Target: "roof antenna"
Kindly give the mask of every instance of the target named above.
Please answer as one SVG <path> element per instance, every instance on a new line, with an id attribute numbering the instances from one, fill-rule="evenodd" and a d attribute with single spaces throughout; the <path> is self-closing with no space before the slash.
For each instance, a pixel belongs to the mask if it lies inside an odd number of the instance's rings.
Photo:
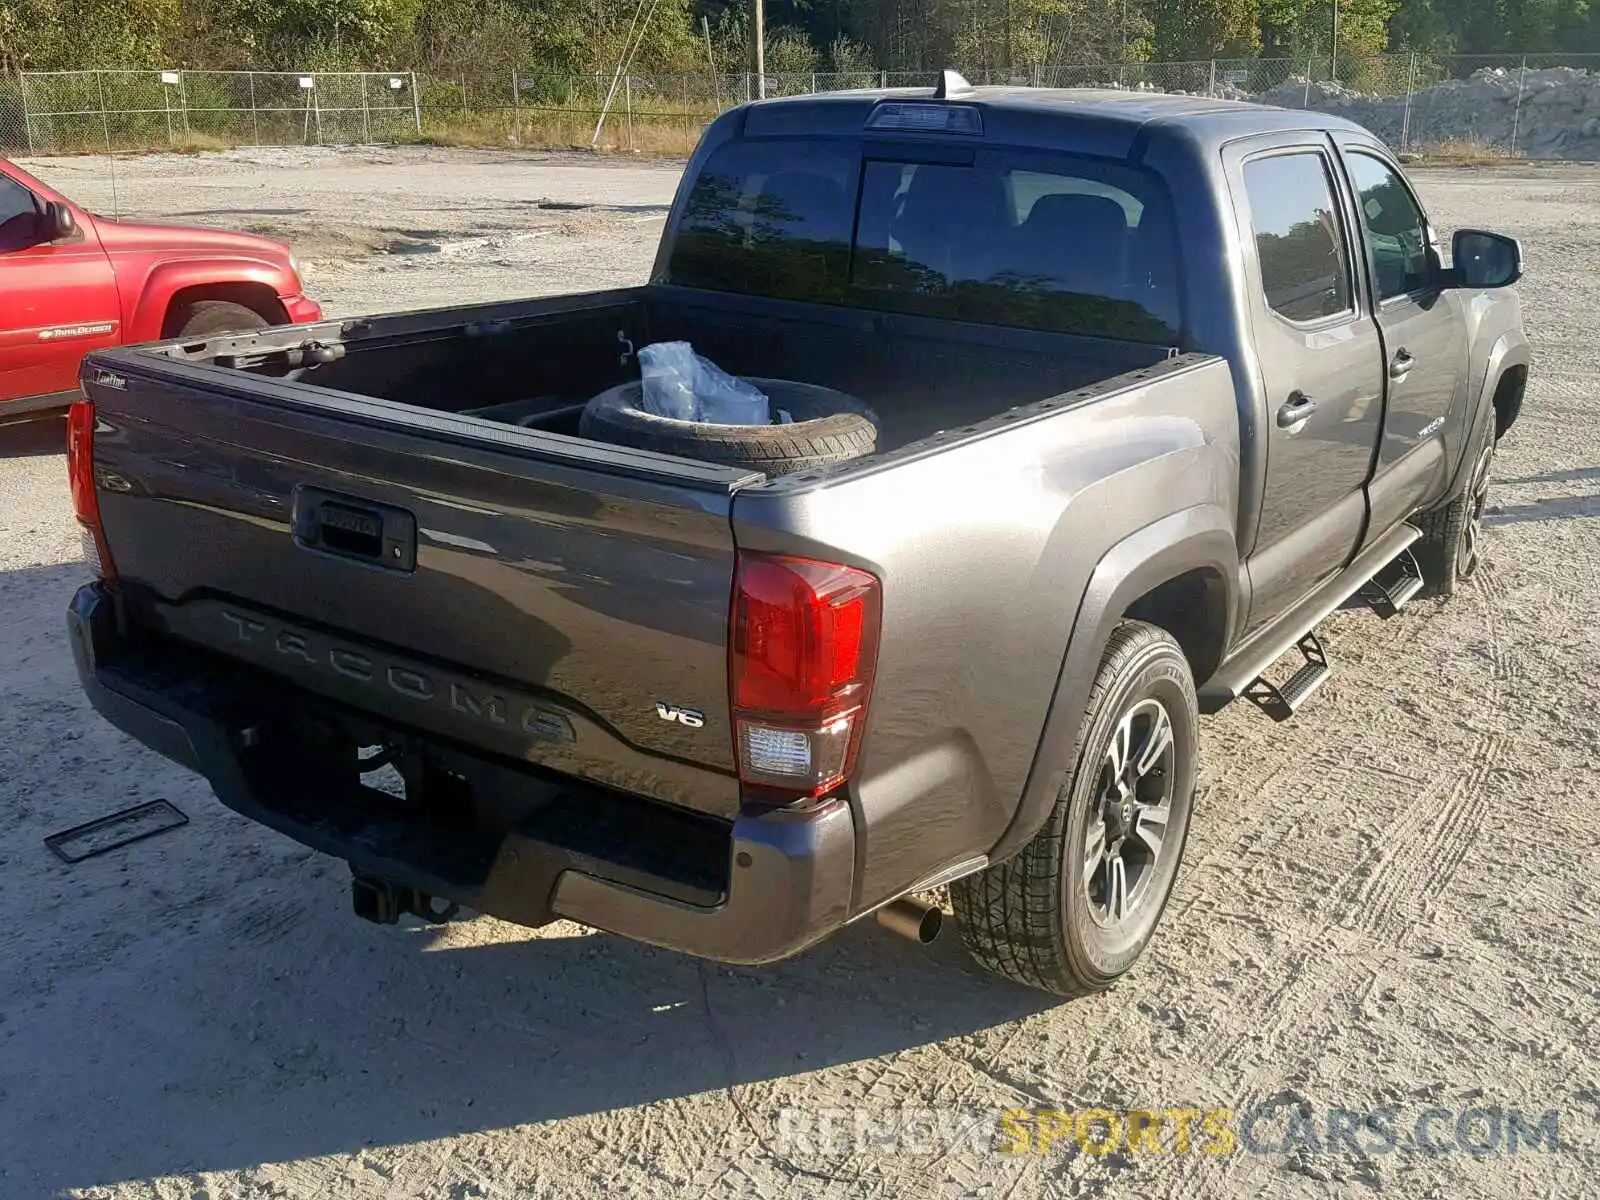
<path id="1" fill-rule="evenodd" d="M 934 99 L 945 99 L 952 96 L 970 92 L 972 88 L 969 82 L 960 74 L 953 70 L 942 70 L 934 90 Z"/>

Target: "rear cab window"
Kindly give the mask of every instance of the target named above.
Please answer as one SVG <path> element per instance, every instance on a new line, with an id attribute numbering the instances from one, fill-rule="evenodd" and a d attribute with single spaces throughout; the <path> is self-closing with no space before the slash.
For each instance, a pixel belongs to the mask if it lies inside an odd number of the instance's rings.
<path id="1" fill-rule="evenodd" d="M 1167 345 L 1176 344 L 1181 322 L 1171 203 L 1159 178 L 1127 164 L 1067 155 L 995 148 L 976 149 L 968 162 L 907 161 L 879 144 L 796 139 L 732 142 L 712 154 L 692 188 L 668 263 L 668 279 L 677 285 Z"/>
<path id="2" fill-rule="evenodd" d="M 1243 171 L 1262 287 L 1269 307 L 1283 319 L 1299 324 L 1318 322 L 1338 315 L 1355 313 L 1349 248 L 1338 212 L 1330 166 L 1324 155 L 1310 150 L 1279 154 L 1247 161 Z"/>

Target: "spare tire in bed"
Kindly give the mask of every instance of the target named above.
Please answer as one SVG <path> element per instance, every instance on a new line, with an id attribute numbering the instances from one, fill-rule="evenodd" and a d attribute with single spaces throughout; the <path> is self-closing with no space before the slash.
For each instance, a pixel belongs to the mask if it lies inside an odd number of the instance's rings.
<path id="1" fill-rule="evenodd" d="M 779 410 L 789 413 L 793 424 L 737 425 L 684 421 L 656 416 L 640 408 L 641 382 L 620 385 L 594 397 L 586 405 L 579 424 L 580 435 L 595 440 L 779 475 L 856 458 L 874 452 L 878 430 L 876 414 L 860 400 L 834 389 L 786 380 L 751 378 L 746 380 L 766 393 L 776 422 Z"/>

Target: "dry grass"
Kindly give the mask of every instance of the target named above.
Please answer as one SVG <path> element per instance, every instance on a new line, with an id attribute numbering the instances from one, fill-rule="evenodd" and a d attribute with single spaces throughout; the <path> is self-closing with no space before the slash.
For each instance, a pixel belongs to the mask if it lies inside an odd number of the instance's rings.
<path id="1" fill-rule="evenodd" d="M 424 144 L 457 147 L 540 149 L 590 149 L 599 112 L 545 108 L 458 114 L 426 113 L 422 133 L 408 139 Z M 688 111 L 642 114 L 610 113 L 595 149 L 601 152 L 686 157 L 692 150 L 710 115 Z"/>
<path id="2" fill-rule="evenodd" d="M 403 132 L 397 140 L 435 146 L 541 150 L 556 149 L 590 149 L 599 113 L 596 109 L 545 107 L 505 108 L 460 112 L 441 107 L 422 111 L 422 133 Z M 676 106 L 664 110 L 630 114 L 623 108 L 608 113 L 596 150 L 602 153 L 684 157 L 691 153 L 705 126 L 715 117 L 716 111 Z M 229 130 L 225 128 L 214 132 L 155 129 L 134 133 L 118 132 L 110 140 L 109 150 L 118 154 L 168 153 L 199 154 L 246 146 L 306 144 L 295 129 Z M 50 148 L 50 154 L 101 154 L 109 147 L 99 136 L 85 137 L 80 143 Z M 268 134 L 258 142 L 255 132 Z"/>
<path id="3" fill-rule="evenodd" d="M 69 157 L 76 156 L 97 156 L 109 153 L 121 156 L 172 153 L 196 155 L 230 149 L 246 144 L 243 140 L 220 137 L 201 132 L 180 133 L 175 131 L 170 139 L 165 134 L 147 139 L 116 137 L 108 144 L 97 140 L 76 144 L 57 145 L 41 149 L 37 153 L 41 155 Z M 6 154 L 17 154 L 17 150 L 6 150 Z"/>
<path id="4" fill-rule="evenodd" d="M 231 140 L 198 131 L 191 131 L 179 134 L 175 134 L 169 145 L 156 147 L 157 150 L 185 154 L 196 154 L 212 152 L 233 148 L 237 143 Z"/>
<path id="5" fill-rule="evenodd" d="M 1436 141 L 1418 147 L 1407 157 L 1423 165 L 1434 166 L 1463 166 L 1490 165 L 1526 160 L 1526 155 L 1473 139 L 1455 138 Z"/>

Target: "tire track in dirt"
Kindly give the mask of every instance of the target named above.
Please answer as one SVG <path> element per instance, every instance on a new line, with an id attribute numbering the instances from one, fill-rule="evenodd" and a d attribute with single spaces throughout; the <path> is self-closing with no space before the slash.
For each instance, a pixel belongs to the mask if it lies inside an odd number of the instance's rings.
<path id="1" fill-rule="evenodd" d="M 1477 734 L 1470 742 L 1464 759 L 1454 765 L 1426 795 L 1430 799 L 1443 795 L 1442 805 L 1418 804 L 1407 813 L 1395 835 L 1410 842 L 1410 851 L 1398 859 L 1393 870 L 1376 870 L 1356 899 L 1361 906 L 1360 929 L 1397 945 L 1403 940 L 1408 926 L 1405 916 L 1422 916 L 1454 880 L 1483 825 L 1492 802 L 1486 783 L 1504 758 L 1510 741 L 1503 716 L 1505 684 L 1513 673 L 1501 634 L 1498 608 L 1504 601 L 1504 591 L 1492 568 L 1480 569 L 1469 591 L 1487 634 L 1487 649 L 1491 669 L 1487 698 L 1475 714 L 1491 732 Z"/>
<path id="2" fill-rule="evenodd" d="M 1372 990 L 1385 963 L 1391 962 L 1417 919 L 1423 918 L 1451 885 L 1476 842 L 1492 803 L 1486 785 L 1506 754 L 1511 741 L 1503 720 L 1506 684 L 1521 672 L 1506 650 L 1498 611 L 1505 600 L 1502 584 L 1493 568 L 1480 571 L 1467 589 L 1475 615 L 1484 623 L 1490 668 L 1487 693 L 1471 714 L 1492 731 L 1475 734 L 1463 755 L 1424 788 L 1392 829 L 1391 842 L 1407 846 L 1406 852 L 1391 857 L 1377 846 L 1349 876 L 1353 885 L 1341 890 L 1329 919 L 1298 953 L 1284 983 L 1269 993 L 1257 1008 L 1266 1018 L 1263 1034 L 1267 1049 L 1278 1049 L 1283 1034 L 1307 1013 L 1323 1006 L 1347 983 L 1335 973 L 1316 969 L 1319 953 L 1329 961 L 1352 958 L 1365 942 L 1376 940 L 1386 948 L 1377 964 L 1364 970 L 1364 995 Z M 1268 1053 L 1262 1067 L 1250 1073 L 1240 1107 L 1261 1102 L 1282 1073 Z M 1414 623 L 1418 631 L 1400 641 L 1414 641 L 1432 621 Z M 1184 1171 L 1185 1182 L 1198 1182 L 1198 1171 Z M 1220 1168 L 1223 1180 L 1234 1174 L 1226 1164 Z M 1353 927 L 1341 917 L 1356 916 Z"/>
<path id="3" fill-rule="evenodd" d="M 1406 917 L 1419 915 L 1453 880 L 1489 809 L 1483 785 L 1503 754 L 1507 740 L 1502 734 L 1486 734 L 1474 739 L 1462 763 L 1435 781 L 1393 827 L 1385 845 L 1398 850 L 1379 849 L 1372 871 L 1351 898 L 1358 931 L 1397 944 L 1403 940 L 1411 923 Z"/>
<path id="4" fill-rule="evenodd" d="M 1241 1111 L 1283 1092 L 1283 1065 L 1278 1056 L 1288 1035 L 1355 980 L 1331 966 L 1383 947 L 1382 960 L 1388 961 L 1432 902 L 1449 887 L 1474 843 L 1490 806 L 1484 785 L 1510 743 L 1496 721 L 1508 668 L 1494 607 L 1504 598 L 1492 571 L 1482 571 L 1468 588 L 1474 613 L 1487 626 L 1490 672 L 1488 692 L 1472 713 L 1496 732 L 1474 734 L 1464 754 L 1448 758 L 1449 766 L 1419 789 L 1415 801 L 1405 805 L 1385 837 L 1373 841 L 1328 896 L 1320 918 L 1290 953 L 1278 985 L 1258 995 L 1232 1023 L 1233 1036 L 1199 1039 L 1197 1062 L 1208 1074 L 1242 1059 L 1256 1046 L 1258 1066 L 1246 1069 L 1237 1104 Z M 1192 1194 L 1239 1186 L 1258 1164 L 1174 1156 L 1155 1165 L 1154 1178 L 1169 1180 L 1176 1194 Z M 1359 761 L 1364 724 L 1349 720 L 1314 731 L 1319 741 L 1331 736 L 1332 745 L 1292 765 L 1294 775 L 1321 763 L 1335 774 L 1354 774 L 1367 768 Z M 1393 649 L 1454 623 L 1431 620 L 1403 622 L 1412 628 L 1347 659 L 1359 678 L 1361 666 L 1392 662 Z M 1308 818 L 1304 801 L 1289 800 L 1261 836 L 1276 842 Z M 1362 971 L 1367 992 L 1376 984 L 1377 970 L 1369 966 Z M 1391 689 L 1402 682 L 1389 673 L 1387 683 Z M 1427 614 L 1454 612 L 1464 605 Z"/>
<path id="5" fill-rule="evenodd" d="M 1283 755 L 1282 740 L 1273 738 L 1274 725 L 1264 724 L 1228 731 L 1220 739 L 1209 729 L 1202 759 L 1229 761 L 1230 767 L 1243 762 L 1245 769 L 1223 778 L 1206 778 L 1195 806 L 1215 820 L 1222 815 L 1248 811 L 1253 801 L 1299 781 L 1296 777 L 1312 771 L 1320 778 L 1330 772 L 1350 776 L 1373 774 L 1399 779 L 1409 778 L 1400 772 L 1363 760 L 1359 745 L 1350 745 L 1339 727 L 1315 730 L 1316 744 L 1309 758 Z M 1341 669 L 1359 671 L 1369 663 L 1392 661 L 1394 656 L 1431 633 L 1436 609 L 1408 609 L 1398 618 L 1373 623 L 1362 612 L 1340 617 L 1331 633 L 1325 630 L 1336 673 L 1329 687 L 1337 686 Z M 1290 835 L 1305 816 L 1300 809 L 1281 812 L 1276 823 L 1264 826 L 1238 821 L 1242 828 L 1229 840 L 1226 830 L 1214 830 L 1214 843 L 1186 866 L 1189 873 L 1235 860 L 1263 840 L 1276 841 Z M 1182 917 L 1203 901 L 1197 893 L 1174 907 L 1173 914 Z M 1323 744 L 1323 736 L 1332 732 L 1334 745 Z M 1386 677 L 1387 686 L 1394 687 L 1393 676 Z M 1347 707 L 1336 700 L 1334 710 Z M 1343 681 L 1362 686 L 1360 679 Z"/>

